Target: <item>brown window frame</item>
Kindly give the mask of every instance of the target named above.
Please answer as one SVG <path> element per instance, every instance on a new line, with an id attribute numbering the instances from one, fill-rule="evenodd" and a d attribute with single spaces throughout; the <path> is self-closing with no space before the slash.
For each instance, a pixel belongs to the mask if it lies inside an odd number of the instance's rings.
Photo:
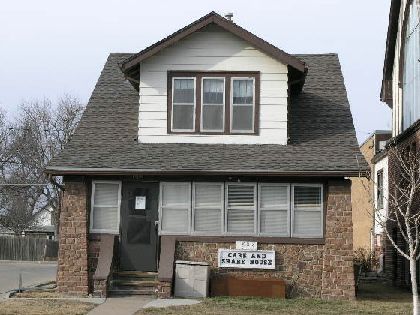
<path id="1" fill-rule="evenodd" d="M 209 71 L 205 72 L 201 71 L 168 71 L 167 76 L 167 134 L 192 134 L 215 135 L 259 135 L 260 96 L 260 72 L 256 71 Z M 243 78 L 249 77 L 254 79 L 255 84 L 254 103 L 254 128 L 253 132 L 231 132 L 231 80 L 236 77 Z M 208 78 L 215 77 L 219 78 L 223 77 L 225 80 L 224 127 L 224 131 L 201 131 L 201 125 L 202 95 L 201 90 L 202 78 Z M 188 77 L 195 78 L 195 114 L 194 131 L 172 131 L 172 86 L 173 78 L 177 77 Z"/>

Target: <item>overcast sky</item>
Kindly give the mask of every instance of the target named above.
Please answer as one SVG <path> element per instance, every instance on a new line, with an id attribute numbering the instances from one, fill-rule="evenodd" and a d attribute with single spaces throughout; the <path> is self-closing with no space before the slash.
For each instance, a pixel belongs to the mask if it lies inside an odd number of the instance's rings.
<path id="1" fill-rule="evenodd" d="M 391 112 L 379 99 L 390 0 L 299 0 L 248 1 L 229 0 L 193 1 L 188 0 L 166 1 L 157 0 L 147 1 L 74 0 L 70 1 L 44 0 L 13 1 L 2 2 L 0 9 L 0 107 L 4 109 L 13 117 L 22 101 L 45 97 L 54 99 L 67 92 L 87 102 L 108 54 L 112 52 L 137 52 L 213 10 L 221 14 L 230 11 L 234 13 L 234 22 L 289 53 L 338 53 L 340 58 L 359 142 L 363 141 L 375 129 L 391 129 Z"/>

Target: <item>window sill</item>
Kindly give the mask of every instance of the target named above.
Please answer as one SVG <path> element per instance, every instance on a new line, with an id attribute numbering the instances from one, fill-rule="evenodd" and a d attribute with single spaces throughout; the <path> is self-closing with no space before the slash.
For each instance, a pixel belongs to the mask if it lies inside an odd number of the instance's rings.
<path id="1" fill-rule="evenodd" d="M 198 236 L 190 235 L 192 236 L 182 235 L 173 235 L 176 241 L 195 242 L 218 243 L 228 242 L 245 241 L 254 241 L 259 243 L 272 244 L 295 244 L 318 245 L 325 245 L 325 238 L 313 238 L 279 237 L 257 236 Z M 169 236 L 168 234 L 164 236 Z"/>

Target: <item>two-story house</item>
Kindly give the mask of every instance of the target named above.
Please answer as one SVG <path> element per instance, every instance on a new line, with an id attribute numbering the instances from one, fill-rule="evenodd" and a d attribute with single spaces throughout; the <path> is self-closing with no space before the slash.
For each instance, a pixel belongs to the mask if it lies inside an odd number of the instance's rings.
<path id="1" fill-rule="evenodd" d="M 392 129 L 393 133 L 392 146 L 399 150 L 408 147 L 420 149 L 420 0 L 392 0 L 391 4 L 383 73 L 381 100 L 387 103 L 392 109 Z M 408 261 L 396 252 L 388 241 L 385 248 L 385 271 L 388 278 L 398 285 L 409 285 L 410 281 Z M 396 168 L 398 161 L 389 158 L 389 172 Z M 398 237 L 397 228 L 393 232 L 398 243 L 403 244 L 402 237 Z M 393 183 L 389 182 L 389 189 L 394 191 Z"/>
<path id="2" fill-rule="evenodd" d="M 212 12 L 136 54 L 120 53 L 109 56 L 74 136 L 63 152 L 51 162 L 45 171 L 52 176 L 64 176 L 65 189 L 60 220 L 60 245 L 57 284 L 60 291 L 75 294 L 108 293 L 110 278 L 130 272 L 157 272 L 157 291 L 159 296 L 169 296 L 173 292 L 174 262 L 178 260 L 207 262 L 211 267 L 211 279 L 229 274 L 249 279 L 256 277 L 281 279 L 301 295 L 325 298 L 354 298 L 351 194 L 349 177 L 357 176 L 368 167 L 359 151 L 339 60 L 336 54 L 291 55 L 272 45 L 226 18 Z M 258 250 L 274 250 L 273 268 L 239 268 L 223 266 L 218 258 L 218 249 L 234 249 L 236 241 L 256 241 Z M 111 292 L 119 290 L 112 285 Z"/>

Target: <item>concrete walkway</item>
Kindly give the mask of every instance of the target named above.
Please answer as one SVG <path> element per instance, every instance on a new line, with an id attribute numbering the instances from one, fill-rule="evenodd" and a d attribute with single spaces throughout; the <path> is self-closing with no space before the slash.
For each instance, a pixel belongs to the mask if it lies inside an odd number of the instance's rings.
<path id="1" fill-rule="evenodd" d="M 129 296 L 127 297 L 115 297 L 107 298 L 105 302 L 92 310 L 86 315 L 132 315 L 141 309 L 146 308 L 161 308 L 173 306 L 181 306 L 197 304 L 202 301 L 190 299 L 157 299 L 153 297 L 147 296 Z"/>
<path id="2" fill-rule="evenodd" d="M 156 299 L 146 304 L 143 308 L 162 308 L 174 306 L 184 306 L 197 304 L 202 302 L 201 301 L 192 299 L 179 299 L 173 298 L 175 299 Z"/>
<path id="3" fill-rule="evenodd" d="M 147 296 L 129 296 L 125 297 L 113 297 L 107 298 L 105 302 L 98 306 L 88 313 L 88 315 L 132 315 L 137 311 L 141 309 L 148 303 L 155 299 L 155 298 Z"/>

